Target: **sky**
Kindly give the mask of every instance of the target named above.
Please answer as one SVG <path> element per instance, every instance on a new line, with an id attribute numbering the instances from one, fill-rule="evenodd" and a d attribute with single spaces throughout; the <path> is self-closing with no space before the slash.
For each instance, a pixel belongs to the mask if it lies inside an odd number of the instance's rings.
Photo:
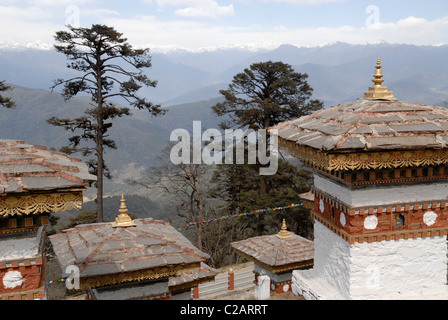
<path id="1" fill-rule="evenodd" d="M 111 0 L 0 0 L 0 45 L 50 48 L 54 44 L 53 37 L 56 31 L 65 29 L 68 24 L 77 27 L 89 27 L 93 24 L 103 24 L 114 27 L 126 37 L 134 47 L 148 47 L 155 50 L 168 50 L 174 48 L 180 48 L 192 51 L 237 46 L 251 49 L 264 48 L 272 49 L 282 44 L 289 44 L 299 46 L 318 46 L 336 42 L 345 42 L 355 44 L 375 43 L 380 41 L 421 45 L 437 45 L 448 44 L 448 0 L 407 1 L 395 0 L 238 0 L 129 0 L 125 1 Z"/>

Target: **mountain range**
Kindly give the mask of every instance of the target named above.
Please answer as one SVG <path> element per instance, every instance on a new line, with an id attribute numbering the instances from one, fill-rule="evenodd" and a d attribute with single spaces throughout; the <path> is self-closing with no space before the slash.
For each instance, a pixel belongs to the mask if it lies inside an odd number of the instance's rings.
<path id="1" fill-rule="evenodd" d="M 191 52 L 179 50 L 152 53 L 152 67 L 148 72 L 149 78 L 159 81 L 157 87 L 142 89 L 141 94 L 169 109 L 165 116 L 152 118 L 146 111 L 134 110 L 132 117 L 117 119 L 110 131 L 112 139 L 116 140 L 119 149 L 106 151 L 106 162 L 111 169 L 114 179 L 106 182 L 105 195 L 116 195 L 121 193 L 147 195 L 147 191 L 125 184 L 126 178 L 137 178 L 143 176 L 147 167 L 158 163 L 156 158 L 168 143 L 171 131 L 177 128 L 191 130 L 193 121 L 200 120 L 204 128 L 217 128 L 221 119 L 211 112 L 211 107 L 221 99 L 219 90 L 227 88 L 233 77 L 255 62 L 271 61 L 282 61 L 293 66 L 295 71 L 308 74 L 308 81 L 313 89 L 313 98 L 322 100 L 326 107 L 360 98 L 371 84 L 377 57 L 381 58 L 386 85 L 398 99 L 408 102 L 441 105 L 448 100 L 448 46 L 420 46 L 380 43 L 364 45 L 352 45 L 344 43 L 335 43 L 327 46 L 308 48 L 283 45 L 273 50 L 253 51 L 235 48 L 198 52 Z M 0 139 L 20 139 L 32 144 L 44 145 L 48 147 L 59 148 L 67 143 L 68 133 L 61 128 L 51 126 L 45 122 L 49 117 L 72 117 L 81 115 L 81 109 L 88 107 L 90 99 L 81 96 L 65 101 L 58 92 L 48 90 L 55 79 L 69 77 L 74 74 L 66 66 L 65 56 L 52 50 L 20 49 L 4 49 L 0 50 L 0 79 L 14 86 L 14 90 L 5 94 L 11 96 L 17 105 L 15 109 L 0 109 Z"/>
<path id="2" fill-rule="evenodd" d="M 399 99 L 417 103 L 439 104 L 446 99 L 448 90 L 448 45 L 438 46 L 421 46 L 383 43 L 358 45 L 338 42 L 318 47 L 298 47 L 286 44 L 272 50 L 261 50 L 256 51 L 240 48 L 230 48 L 207 51 L 193 52 L 178 49 L 165 52 L 151 52 L 153 66 L 147 73 L 150 78 L 159 82 L 157 88 L 142 88 L 142 93 L 153 101 L 168 106 L 176 104 L 190 103 L 219 97 L 219 90 L 227 87 L 235 74 L 241 72 L 255 62 L 271 61 L 281 61 L 292 65 L 295 71 L 309 74 L 309 83 L 314 89 L 314 98 L 321 99 L 327 107 L 335 104 L 353 100 L 360 97 L 370 84 L 377 58 L 381 58 L 385 80 L 384 84 L 394 91 Z M 16 85 L 32 88 L 48 89 L 56 78 L 66 78 L 73 74 L 71 70 L 67 69 L 65 56 L 53 50 L 21 49 L 13 49 L 1 48 L 0 53 L 0 79 Z"/>

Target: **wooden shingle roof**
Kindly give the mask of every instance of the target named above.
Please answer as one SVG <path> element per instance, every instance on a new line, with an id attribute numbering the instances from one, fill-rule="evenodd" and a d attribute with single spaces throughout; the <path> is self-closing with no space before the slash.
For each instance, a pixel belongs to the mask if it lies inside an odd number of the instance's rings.
<path id="1" fill-rule="evenodd" d="M 8 140 L 0 139 L 0 196 L 29 194 L 52 191 L 60 191 L 83 190 L 96 180 L 96 177 L 90 174 L 86 165 L 80 160 L 59 152 L 54 151 L 42 146 L 31 145 L 19 140 Z"/>
<path id="2" fill-rule="evenodd" d="M 107 277 L 114 283 L 119 283 L 125 274 L 133 275 L 138 274 L 145 280 L 174 277 L 172 285 L 179 285 L 186 282 L 214 279 L 217 271 L 208 267 L 204 268 L 203 264 L 209 255 L 199 250 L 186 238 L 168 223 L 150 218 L 133 220 L 134 225 L 127 227 L 117 227 L 112 223 L 100 223 L 80 225 L 49 237 L 61 266 L 62 272 L 65 272 L 67 266 L 74 265 L 79 267 L 81 279 Z M 95 287 L 94 282 L 89 282 L 89 287 Z"/>
<path id="3" fill-rule="evenodd" d="M 294 120 L 281 123 L 271 129 L 277 129 L 280 138 L 301 146 L 328 153 L 340 153 L 389 150 L 401 150 L 436 149 L 446 148 L 448 143 L 448 112 L 446 108 L 427 105 L 414 104 L 396 100 L 390 101 L 359 99 L 358 100 L 337 105 L 330 108 L 317 111 L 310 115 Z"/>
<path id="4" fill-rule="evenodd" d="M 280 272 L 287 271 L 306 266 L 312 265 L 314 260 L 314 242 L 287 231 L 283 230 L 277 234 L 254 237 L 244 240 L 232 243 L 231 246 L 237 253 L 274 272 Z"/>

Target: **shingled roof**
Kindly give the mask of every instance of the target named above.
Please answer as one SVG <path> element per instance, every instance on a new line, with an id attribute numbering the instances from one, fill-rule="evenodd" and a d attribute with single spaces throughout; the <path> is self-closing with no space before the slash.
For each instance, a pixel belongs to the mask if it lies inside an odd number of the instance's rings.
<path id="1" fill-rule="evenodd" d="M 96 180 L 95 176 L 89 174 L 87 167 L 81 160 L 74 158 L 62 153 L 50 150 L 43 146 L 30 145 L 23 141 L 17 140 L 0 140 L 0 196 L 28 194 L 45 191 L 62 191 L 83 190 Z"/>
<path id="2" fill-rule="evenodd" d="M 63 277 L 69 276 L 65 272 L 67 266 L 76 265 L 80 269 L 81 285 L 85 288 L 103 287 L 112 284 L 132 283 L 143 280 L 165 279 L 170 291 L 184 290 L 200 283 L 213 280 L 218 272 L 204 263 L 210 256 L 196 248 L 191 242 L 168 223 L 150 218 L 133 220 L 129 217 L 124 197 L 122 196 L 119 214 L 112 223 L 103 223 L 79 225 L 62 233 L 49 237 L 62 269 Z M 138 293 L 132 291 L 127 293 L 133 295 Z"/>
<path id="3" fill-rule="evenodd" d="M 79 225 L 74 228 L 65 230 L 61 233 L 49 237 L 63 271 L 70 265 L 77 265 L 80 269 L 80 278 L 107 275 L 168 266 L 200 263 L 206 260 L 209 256 L 192 245 L 190 241 L 177 231 L 170 224 L 150 218 L 133 220 L 136 226 L 126 227 L 114 227 L 112 223 L 100 223 Z"/>
<path id="4" fill-rule="evenodd" d="M 340 104 L 327 109 L 317 111 L 310 115 L 294 120 L 281 123 L 270 129 L 278 129 L 278 136 L 282 139 L 301 146 L 328 153 L 332 152 L 337 153 L 392 150 L 442 149 L 446 147 L 448 142 L 448 110 L 442 107 L 404 102 L 397 100 L 388 89 L 380 84 L 383 83 L 380 60 L 378 60 L 373 81 L 375 85 L 369 88 L 364 97 L 355 101 Z"/>
<path id="5" fill-rule="evenodd" d="M 282 123 L 275 127 L 278 131 L 278 136 L 285 140 L 295 142 L 296 144 L 327 152 L 375 151 L 386 150 L 413 150 L 431 148 L 435 149 L 446 148 L 448 141 L 448 109 L 427 105 L 421 105 L 398 101 L 389 101 L 358 99 L 357 101 L 340 104 L 291 121 Z"/>
<path id="6" fill-rule="evenodd" d="M 231 245 L 237 253 L 274 272 L 280 272 L 294 269 L 304 265 L 312 264 L 314 260 L 314 242 L 287 231 L 284 224 L 279 234 L 254 237 L 240 241 L 231 243 Z"/>

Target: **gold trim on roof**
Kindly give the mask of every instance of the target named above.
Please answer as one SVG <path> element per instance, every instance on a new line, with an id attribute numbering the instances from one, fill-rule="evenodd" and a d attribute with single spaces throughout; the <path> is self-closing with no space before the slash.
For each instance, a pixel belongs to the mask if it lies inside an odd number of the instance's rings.
<path id="1" fill-rule="evenodd" d="M 409 167 L 414 167 L 431 166 L 444 164 L 448 164 L 448 149 L 420 150 L 398 151 L 386 151 L 363 153 L 330 154 L 312 149 L 308 147 L 301 146 L 291 141 L 280 139 L 280 145 L 287 148 L 293 155 L 301 159 L 303 163 L 309 166 L 318 168 L 322 170 L 331 171 L 366 170 L 371 169 L 389 169 Z"/>
<path id="2" fill-rule="evenodd" d="M 376 67 L 375 65 L 376 70 L 374 75 L 374 79 L 371 79 L 375 86 L 369 87 L 368 91 L 364 93 L 364 98 L 370 100 L 397 100 L 393 95 L 393 91 L 388 91 L 388 87 L 381 85 L 384 81 L 381 66 L 380 58 L 378 58 L 377 63 Z"/>
<path id="3" fill-rule="evenodd" d="M 24 215 L 37 214 L 47 212 L 52 212 L 65 211 L 75 209 L 81 209 L 83 201 L 82 192 L 73 192 L 69 193 L 63 193 L 41 194 L 35 195 L 13 196 L 0 197 L 0 217 L 4 217 L 18 215 Z"/>
<path id="4" fill-rule="evenodd" d="M 136 226 L 136 225 L 133 220 L 132 220 L 128 214 L 128 211 L 125 202 L 124 196 L 122 195 L 120 207 L 119 212 L 121 213 L 115 218 L 115 222 L 112 222 L 112 226 L 115 227 L 123 227 Z"/>
<path id="5" fill-rule="evenodd" d="M 349 170 L 382 169 L 388 169 L 410 167 L 418 167 L 435 165 L 448 164 L 448 149 L 438 149 L 436 150 L 425 150 L 403 151 L 380 152 L 372 153 L 337 154 L 329 154 L 329 165 L 328 170 L 342 171 Z"/>
<path id="6" fill-rule="evenodd" d="M 280 238 L 281 239 L 285 239 L 290 238 L 292 237 L 290 233 L 287 230 L 285 219 L 283 219 L 281 230 L 277 233 L 276 237 Z"/>
<path id="7" fill-rule="evenodd" d="M 95 288 L 126 283 L 150 280 L 160 279 L 178 276 L 185 272 L 187 270 L 191 272 L 200 272 L 200 263 L 190 263 L 192 264 L 177 265 L 173 265 L 141 270 L 137 270 L 128 272 L 121 272 L 112 274 L 83 278 L 81 275 L 80 284 L 80 289 L 84 290 L 88 288 Z"/>

